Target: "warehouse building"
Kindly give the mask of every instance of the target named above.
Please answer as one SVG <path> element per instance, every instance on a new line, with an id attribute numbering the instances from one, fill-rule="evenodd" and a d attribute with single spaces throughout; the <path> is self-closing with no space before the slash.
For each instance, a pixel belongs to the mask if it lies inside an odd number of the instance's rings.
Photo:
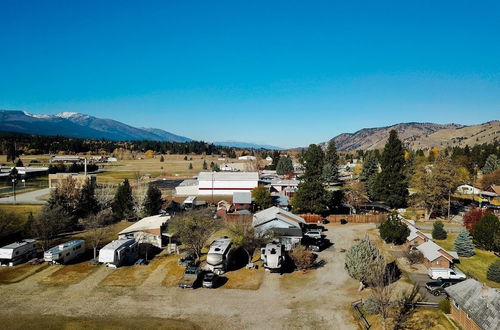
<path id="1" fill-rule="evenodd" d="M 200 172 L 198 178 L 198 185 L 199 195 L 233 195 L 234 192 L 245 191 L 250 191 L 259 185 L 259 176 L 258 172 Z"/>

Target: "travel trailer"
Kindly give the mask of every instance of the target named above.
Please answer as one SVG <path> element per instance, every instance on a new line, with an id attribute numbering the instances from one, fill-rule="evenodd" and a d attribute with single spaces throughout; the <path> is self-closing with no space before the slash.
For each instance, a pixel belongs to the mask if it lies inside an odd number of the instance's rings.
<path id="1" fill-rule="evenodd" d="M 48 250 L 44 254 L 44 260 L 49 263 L 56 264 L 63 264 L 67 263 L 84 254 L 85 252 L 85 240 L 74 240 L 59 245 Z"/>
<path id="2" fill-rule="evenodd" d="M 225 236 L 214 241 L 210 246 L 206 261 L 210 270 L 219 276 L 225 272 L 229 258 L 229 254 L 232 244 L 231 239 Z"/>
<path id="3" fill-rule="evenodd" d="M 263 260 L 263 267 L 271 271 L 272 272 L 276 272 L 280 271 L 283 265 L 284 261 L 284 248 L 282 244 L 278 242 L 273 242 L 269 243 L 265 246 L 266 247 L 261 249 L 261 260 Z"/>
<path id="4" fill-rule="evenodd" d="M 25 239 L 20 241 L 12 243 L 1 248 L 0 249 L 0 266 L 13 266 L 27 261 L 36 256 L 36 241 L 33 239 Z"/>
<path id="5" fill-rule="evenodd" d="M 127 264 L 131 264 L 138 259 L 138 242 L 133 238 L 126 238 L 112 241 L 102 248 L 99 253 L 99 262 L 105 264 L 109 267 L 116 268 L 122 265 Z"/>

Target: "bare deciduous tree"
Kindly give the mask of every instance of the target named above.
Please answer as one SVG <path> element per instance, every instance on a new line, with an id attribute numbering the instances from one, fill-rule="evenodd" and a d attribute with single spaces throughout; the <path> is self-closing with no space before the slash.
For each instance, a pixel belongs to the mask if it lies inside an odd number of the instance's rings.
<path id="1" fill-rule="evenodd" d="M 89 239 L 92 245 L 93 249 L 94 259 L 97 258 L 97 249 L 101 241 L 107 236 L 111 229 L 107 226 L 111 223 L 112 215 L 109 209 L 101 211 L 94 215 L 94 214 L 89 215 L 88 217 L 82 220 L 82 222 L 89 235 Z"/>

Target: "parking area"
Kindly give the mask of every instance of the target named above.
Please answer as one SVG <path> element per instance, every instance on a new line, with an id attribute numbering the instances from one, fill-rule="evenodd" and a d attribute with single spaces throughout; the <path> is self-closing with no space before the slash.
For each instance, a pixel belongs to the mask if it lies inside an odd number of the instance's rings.
<path id="1" fill-rule="evenodd" d="M 244 328 L 273 328 L 277 329 L 318 328 L 355 329 L 357 328 L 349 310 L 350 303 L 360 297 L 357 291 L 358 283 L 347 275 L 344 269 L 344 253 L 340 250 L 349 248 L 355 239 L 361 239 L 367 230 L 374 228 L 374 224 L 350 224 L 346 225 L 328 225 L 327 237 L 335 244 L 319 254 L 319 258 L 325 261 L 322 267 L 305 273 L 297 272 L 283 275 L 256 270 L 254 275 L 263 274 L 262 283 L 258 288 L 210 289 L 182 290 L 174 285 L 179 274 L 168 257 L 158 262 L 152 270 L 146 272 L 144 266 L 130 266 L 140 268 L 137 272 L 132 268 L 126 271 L 99 266 L 86 274 L 76 283 L 68 280 L 68 285 L 47 285 L 47 281 L 61 274 L 55 274 L 60 268 L 50 266 L 16 283 L 1 286 L 2 296 L 0 303 L 0 314 L 20 313 L 30 315 L 57 315 L 83 317 L 96 316 L 134 316 L 163 318 L 184 320 L 188 319 L 205 328 L 213 329 L 223 327 L 227 329 Z M 123 282 L 120 278 L 119 272 L 123 273 Z M 129 273 L 134 273 L 128 282 Z"/>

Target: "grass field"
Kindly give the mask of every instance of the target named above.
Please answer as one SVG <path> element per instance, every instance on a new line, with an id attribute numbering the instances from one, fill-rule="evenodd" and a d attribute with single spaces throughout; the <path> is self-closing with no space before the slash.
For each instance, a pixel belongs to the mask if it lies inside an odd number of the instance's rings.
<path id="1" fill-rule="evenodd" d="M 0 315 L 0 323 L 4 329 L 21 330 L 33 328 L 52 330 L 89 330 L 112 329 L 116 330 L 149 329 L 171 330 L 176 329 L 180 330 L 195 329 L 202 329 L 192 322 L 186 320 L 168 319 L 149 317 L 117 317 L 111 316 L 86 318 L 88 317 L 71 317 L 55 315 L 29 315 L 17 314 L 15 315 Z"/>
<path id="2" fill-rule="evenodd" d="M 28 277 L 37 273 L 48 267 L 48 264 L 31 265 L 25 264 L 15 266 L 11 267 L 4 267 L 0 268 L 0 283 L 5 284 L 20 282 Z"/>
<path id="3" fill-rule="evenodd" d="M 168 287 L 176 287 L 183 276 L 185 267 L 178 265 L 179 256 L 175 255 L 165 257 L 164 261 L 164 269 L 166 270 L 166 274 L 162 282 L 162 285 Z"/>
<path id="4" fill-rule="evenodd" d="M 69 265 L 61 266 L 50 266 L 53 267 L 59 267 L 59 269 L 51 274 L 40 281 L 41 284 L 50 285 L 61 286 L 65 286 L 79 283 L 81 281 L 91 274 L 100 267 L 96 265 L 92 265 L 88 262 L 81 262 L 81 263 Z"/>
<path id="5" fill-rule="evenodd" d="M 99 285 L 104 286 L 131 287 L 135 287 L 141 285 L 158 266 L 165 260 L 165 256 L 157 256 L 147 265 L 139 265 L 127 266 L 121 267 L 115 270 L 102 280 Z"/>
<path id="6" fill-rule="evenodd" d="M 496 283 L 487 279 L 486 274 L 489 265 L 499 259 L 491 252 L 478 249 L 475 249 L 475 255 L 468 258 L 464 257 L 460 257 L 460 263 L 456 265 L 459 269 L 463 271 L 464 273 L 469 274 L 476 278 L 480 281 L 486 283 L 488 286 L 493 287 L 500 288 L 500 283 Z M 433 240 L 440 246 L 447 250 L 454 250 L 453 244 L 457 235 L 456 233 L 449 233 L 446 240 Z"/>
<path id="7" fill-rule="evenodd" d="M 439 309 L 423 308 L 416 308 L 413 312 L 409 317 L 405 323 L 404 329 L 421 330 L 433 329 L 436 330 L 454 330 L 455 328 L 445 316 Z M 382 325 L 381 318 L 377 315 L 365 315 L 365 316 L 370 324 L 372 329 L 381 329 Z M 391 328 L 392 321 L 390 318 L 388 321 L 388 328 Z"/>
<path id="8" fill-rule="evenodd" d="M 257 270 L 253 269 L 242 268 L 238 270 L 229 272 L 224 275 L 228 280 L 221 288 L 230 289 L 234 289 L 255 290 L 259 289 L 263 281 L 265 271 L 263 267 L 259 267 Z"/>
<path id="9" fill-rule="evenodd" d="M 12 205 L 14 204 L 0 204 L 0 209 L 3 210 L 16 213 L 22 217 L 22 219 L 27 219 L 27 218 L 30 213 L 31 212 L 35 216 L 40 213 L 41 210 L 43 206 L 43 205 L 20 204 Z"/>

